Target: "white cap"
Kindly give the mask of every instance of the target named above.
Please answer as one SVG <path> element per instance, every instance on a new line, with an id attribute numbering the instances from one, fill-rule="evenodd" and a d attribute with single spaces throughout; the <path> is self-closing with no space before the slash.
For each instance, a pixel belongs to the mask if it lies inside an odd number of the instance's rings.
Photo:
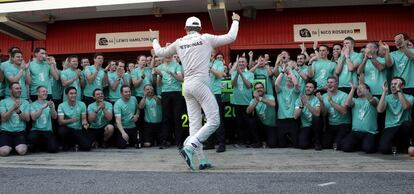
<path id="1" fill-rule="evenodd" d="M 200 19 L 196 18 L 198 17 L 191 16 L 193 17 L 189 17 L 186 21 L 186 22 L 185 26 L 188 27 L 186 26 L 191 27 L 201 27 L 201 23 Z"/>

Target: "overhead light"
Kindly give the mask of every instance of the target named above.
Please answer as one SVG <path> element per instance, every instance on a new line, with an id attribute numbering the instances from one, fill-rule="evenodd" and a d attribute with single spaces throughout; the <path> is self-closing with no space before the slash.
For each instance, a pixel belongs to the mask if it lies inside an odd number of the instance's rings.
<path id="1" fill-rule="evenodd" d="M 276 0 L 276 4 L 275 5 L 276 11 L 283 11 L 285 7 L 284 4 L 284 0 Z"/>
<path id="2" fill-rule="evenodd" d="M 154 7 L 152 11 L 153 15 L 158 18 L 161 17 L 162 17 L 161 8 L 157 7 Z"/>

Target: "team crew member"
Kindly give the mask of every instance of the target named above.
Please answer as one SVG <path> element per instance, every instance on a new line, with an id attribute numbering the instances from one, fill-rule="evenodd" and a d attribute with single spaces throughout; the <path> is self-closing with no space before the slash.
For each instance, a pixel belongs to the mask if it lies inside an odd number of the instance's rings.
<path id="1" fill-rule="evenodd" d="M 379 146 L 379 151 L 383 154 L 390 154 L 392 150 L 392 146 L 394 145 L 401 149 L 407 149 L 409 141 L 408 138 L 413 138 L 413 124 L 411 116 L 411 111 L 414 101 L 414 97 L 410 95 L 403 93 L 403 91 L 405 84 L 405 80 L 400 77 L 394 77 L 391 82 L 391 94 L 387 95 L 388 90 L 388 86 L 386 82 L 384 82 L 382 95 L 377 107 L 378 113 L 386 112 L 385 123 L 385 128 L 380 139 Z"/>
<path id="2" fill-rule="evenodd" d="M 135 97 L 131 97 L 131 90 L 130 86 L 124 85 L 120 89 L 122 97 L 115 102 L 114 108 L 114 112 L 116 120 L 116 126 L 118 130 L 116 132 L 116 146 L 121 149 L 125 149 L 128 145 L 133 146 L 137 146 L 138 142 L 137 135 L 136 121 L 137 122 L 140 115 L 140 111 L 139 110 L 137 101 Z"/>
<path id="3" fill-rule="evenodd" d="M 238 143 L 247 145 L 249 142 L 249 135 L 248 135 L 250 131 L 248 122 L 252 119 L 251 116 L 247 114 L 246 109 L 252 99 L 252 89 L 254 78 L 254 74 L 251 72 L 246 70 L 247 60 L 243 57 L 239 57 L 237 64 L 237 70 L 232 72 L 231 77 L 233 89 L 233 95 L 231 99 L 231 104 L 233 104 L 235 109 L 236 121 L 236 131 L 238 139 Z"/>
<path id="4" fill-rule="evenodd" d="M 166 56 L 164 59 L 164 63 L 158 66 L 155 71 L 157 75 L 157 86 L 161 88 L 161 92 L 163 115 L 163 123 L 162 134 L 166 133 L 170 134 L 172 132 L 174 133 L 176 145 L 180 147 L 184 139 L 183 134 L 183 130 L 181 124 L 181 116 L 183 112 L 184 102 L 182 94 L 182 80 L 183 82 L 182 68 L 179 64 L 174 61 L 172 61 L 171 56 Z M 164 147 L 169 147 L 169 142 L 161 142 Z"/>
<path id="5" fill-rule="evenodd" d="M 299 129 L 298 122 L 294 120 L 294 112 L 296 99 L 299 97 L 300 91 L 297 79 L 295 75 L 290 70 L 286 70 L 286 65 L 284 65 L 277 78 L 275 82 L 275 91 L 277 95 L 277 101 L 279 106 L 277 116 L 278 130 L 277 134 L 278 140 L 277 140 L 280 147 L 287 147 L 289 142 L 287 136 L 289 136 L 290 141 L 293 146 L 297 146 L 298 140 Z M 285 84 L 281 84 L 283 76 L 286 80 Z"/>
<path id="6" fill-rule="evenodd" d="M 379 100 L 370 93 L 370 87 L 364 83 L 360 83 L 357 88 L 357 92 L 358 98 L 353 98 L 355 90 L 355 87 L 352 83 L 350 92 L 345 103 L 346 107 L 352 107 L 352 130 L 342 141 L 342 150 L 345 152 L 350 152 L 357 151 L 361 149 L 366 153 L 374 153 L 376 150 L 376 134 L 378 133 L 377 118 L 377 112 L 376 108 Z"/>
<path id="7" fill-rule="evenodd" d="M 154 89 L 151 84 L 144 85 L 144 96 L 139 103 L 139 108 L 144 110 L 145 114 L 145 121 L 143 133 L 143 137 L 144 147 L 150 147 L 154 145 L 155 139 L 157 143 L 165 142 L 169 134 L 162 134 L 161 127 L 162 116 L 161 101 L 160 96 L 155 95 Z M 164 148 L 163 146 L 160 146 L 160 150 Z"/>
<path id="8" fill-rule="evenodd" d="M 342 140 L 347 134 L 350 130 L 351 126 L 351 118 L 346 106 L 345 105 L 347 94 L 339 90 L 338 89 L 338 82 L 337 78 L 332 76 L 328 78 L 327 83 L 327 92 L 322 96 L 317 92 L 317 96 L 320 102 L 321 110 L 324 116 L 328 116 L 328 126 L 326 126 L 326 130 L 323 134 L 322 142 L 322 146 L 324 149 L 329 148 L 340 149 L 340 144 Z"/>
<path id="9" fill-rule="evenodd" d="M 54 133 L 52 129 L 52 119 L 57 119 L 57 114 L 54 103 L 51 101 L 47 101 L 48 95 L 48 89 L 44 86 L 38 86 L 37 91 L 38 96 L 37 100 L 31 103 L 30 108 L 30 114 L 33 121 L 33 125 L 30 133 L 28 137 L 29 141 L 32 146 L 33 150 L 36 150 L 46 144 L 48 153 L 54 153 L 58 152 L 58 144 Z"/>
<path id="10" fill-rule="evenodd" d="M 89 124 L 87 121 L 86 110 L 86 106 L 83 102 L 76 100 L 77 92 L 76 87 L 69 87 L 64 90 L 67 96 L 67 100 L 62 103 L 58 106 L 58 117 L 59 127 L 58 132 L 65 150 L 69 144 L 74 145 L 72 144 L 78 145 L 80 150 L 85 151 L 89 151 L 91 148 L 91 143 L 88 138 L 85 130 L 89 129 Z"/>
<path id="11" fill-rule="evenodd" d="M 32 102 L 36 101 L 37 99 L 37 88 L 40 86 L 45 86 L 50 95 L 47 99 L 52 99 L 52 92 L 51 83 L 49 80 L 49 75 L 53 75 L 51 76 L 56 80 L 60 79 L 59 78 L 59 72 L 58 72 L 54 58 L 48 58 L 47 55 L 46 50 L 43 48 L 35 48 L 34 53 L 35 59 L 30 63 L 29 68 L 30 73 L 32 80 L 31 79 L 30 90 L 30 98 Z"/>
<path id="12" fill-rule="evenodd" d="M 122 61 L 118 61 L 118 65 L 115 72 L 108 72 L 109 90 L 109 94 L 108 98 L 111 103 L 114 104 L 117 100 L 121 98 L 121 94 L 120 89 L 122 85 L 129 85 L 129 79 L 130 79 L 129 75 L 125 73 L 125 63 Z"/>
<path id="13" fill-rule="evenodd" d="M 298 143 L 298 147 L 301 149 L 308 149 L 312 144 L 312 139 L 313 141 L 315 150 L 322 150 L 321 140 L 322 132 L 322 128 L 320 116 L 320 102 L 314 94 L 316 90 L 317 86 L 315 81 L 309 80 L 305 85 L 305 93 L 301 97 L 297 99 L 295 103 L 295 107 L 294 118 L 298 120 L 300 116 L 301 123 L 301 127 L 299 132 Z"/>
<path id="14" fill-rule="evenodd" d="M 327 57 L 329 53 L 328 48 L 328 47 L 324 45 L 320 45 L 319 48 L 318 52 L 319 58 L 313 62 L 312 61 L 311 67 L 308 68 L 308 77 L 313 79 L 317 84 L 317 88 L 316 88 L 319 92 L 326 93 L 327 78 L 334 75 L 335 68 L 336 64 L 328 59 Z"/>
<path id="15" fill-rule="evenodd" d="M 195 17 L 191 17 L 187 19 L 185 27 L 187 35 L 182 38 L 178 39 L 173 43 L 165 48 L 161 48 L 157 40 L 153 41 L 153 46 L 157 56 L 168 56 L 177 53 L 183 65 L 184 75 L 184 96 L 186 101 L 190 124 L 190 135 L 185 142 L 181 152 L 190 168 L 194 169 L 194 165 L 192 159 L 194 152 L 200 152 L 203 143 L 216 130 L 220 123 L 219 109 L 215 98 L 209 86 L 210 79 L 208 73 L 209 65 L 209 60 L 212 50 L 216 47 L 231 43 L 236 39 L 240 17 L 233 12 L 233 23 L 228 34 L 219 36 L 207 34 L 200 34 L 201 28 L 201 23 L 199 19 Z M 204 126 L 201 126 L 201 108 L 204 111 L 207 121 Z M 205 157 L 201 155 L 200 168 L 209 167 L 209 164 L 204 162 Z"/>
<path id="16" fill-rule="evenodd" d="M 28 96 L 28 87 L 26 86 L 30 85 L 31 81 L 30 71 L 28 71 L 28 68 L 30 63 L 26 63 L 24 62 L 22 53 L 20 50 L 16 50 L 11 53 L 11 58 L 10 65 L 5 65 L 3 68 L 6 82 L 5 82 L 7 87 L 9 87 L 10 83 L 17 82 L 20 84 L 21 89 L 21 93 L 20 98 L 27 100 L 29 99 Z M 9 97 L 10 95 L 10 90 L 5 90 L 5 97 Z"/>
<path id="17" fill-rule="evenodd" d="M 94 97 L 96 101 L 88 106 L 88 119 L 90 126 L 87 132 L 88 137 L 91 143 L 100 143 L 102 147 L 107 148 L 107 142 L 114 132 L 114 126 L 108 123 L 113 119 L 113 107 L 111 103 L 104 101 L 104 95 L 102 89 L 95 89 L 94 93 Z"/>
<path id="18" fill-rule="evenodd" d="M 218 147 L 216 151 L 219 152 L 224 152 L 225 150 L 225 130 L 223 122 L 224 118 L 222 99 L 221 97 L 222 91 L 222 86 L 221 79 L 222 81 L 225 74 L 224 71 L 224 65 L 222 60 L 219 60 L 214 57 L 218 56 L 222 56 L 222 54 L 218 54 L 216 55 L 213 51 L 210 61 L 209 65 L 210 67 L 209 73 L 211 81 L 211 86 L 213 93 L 214 94 L 219 107 L 220 120 L 220 124 L 219 127 L 216 132 L 216 136 L 218 143 Z M 214 149 L 214 141 L 210 142 L 213 146 Z M 211 137 L 208 139 L 212 139 Z"/>
<path id="19" fill-rule="evenodd" d="M 9 89 L 10 97 L 0 101 L 1 127 L 0 128 L 0 156 L 8 156 L 14 147 L 16 152 L 20 155 L 25 155 L 27 151 L 27 145 L 25 137 L 25 132 L 26 124 L 30 119 L 30 114 L 29 112 L 30 106 L 28 101 L 21 98 L 22 90 L 20 84 L 17 82 L 12 82 Z"/>
<path id="20" fill-rule="evenodd" d="M 67 67 L 61 72 L 60 76 L 62 85 L 64 89 L 65 90 L 70 87 L 74 87 L 75 88 L 77 92 L 75 93 L 77 94 L 76 99 L 77 101 L 81 101 L 82 97 L 81 90 L 81 81 L 82 83 L 81 75 L 82 77 L 81 72 L 78 68 L 78 60 L 77 56 L 69 56 L 68 59 Z M 63 101 L 67 101 L 67 96 L 65 92 L 63 96 Z"/>
<path id="21" fill-rule="evenodd" d="M 301 94 L 305 93 L 306 82 L 308 79 L 307 72 L 308 74 L 308 68 L 310 68 L 306 65 L 305 64 L 306 57 L 304 54 L 300 54 L 297 56 L 297 60 L 296 62 L 297 66 L 293 69 L 295 70 L 294 73 L 297 74 L 298 74 L 298 83 L 300 87 L 300 92 Z"/>
<path id="22" fill-rule="evenodd" d="M 255 77 L 257 78 L 261 78 L 266 80 L 266 94 L 270 94 L 273 95 L 273 92 L 272 79 L 273 74 L 272 70 L 266 62 L 264 57 L 260 55 L 257 61 L 257 64 L 250 69 L 250 72 L 254 73 Z M 253 53 L 251 50 L 251 58 L 253 57 Z"/>
<path id="23" fill-rule="evenodd" d="M 386 64 L 388 68 L 392 68 L 393 77 L 400 77 L 404 79 L 406 84 L 404 87 L 403 92 L 410 95 L 414 95 L 414 76 L 413 78 L 414 72 L 414 48 L 409 48 L 408 45 L 410 42 L 407 33 L 399 33 L 394 37 L 396 48 L 399 49 L 390 53 L 389 48 L 385 43 L 381 43 L 381 47 L 385 49 L 385 56 Z M 414 110 L 411 113 L 411 118 L 414 119 Z"/>
<path id="24" fill-rule="evenodd" d="M 250 114 L 254 111 L 256 111 L 256 114 L 260 121 L 261 125 L 265 130 L 267 147 L 274 148 L 277 146 L 277 136 L 276 121 L 275 98 L 270 94 L 265 94 L 264 89 L 264 83 L 259 82 L 254 85 L 255 92 L 253 93 L 254 99 L 251 100 L 250 104 L 247 108 L 247 113 Z M 253 135 L 254 145 L 253 147 L 260 147 L 262 146 L 260 134 L 259 127 L 255 126 L 250 128 L 252 129 L 251 134 Z"/>
<path id="25" fill-rule="evenodd" d="M 102 67 L 102 66 L 104 59 L 103 55 L 100 53 L 96 53 L 94 57 L 94 65 L 90 66 L 88 66 L 85 70 L 85 76 L 86 76 L 84 92 L 85 99 L 85 103 L 88 105 L 94 102 L 93 95 L 93 91 L 98 88 L 102 90 L 104 86 L 105 88 L 107 81 L 107 75 Z"/>
<path id="26" fill-rule="evenodd" d="M 9 57 L 7 61 L 1 63 L 0 66 L 0 100 L 4 99 L 5 95 L 5 90 L 9 90 L 9 87 L 6 86 L 5 81 L 4 67 L 9 66 L 11 66 L 11 53 L 14 51 L 20 51 L 20 48 L 16 47 L 10 47 L 8 50 L 8 55 Z"/>
<path id="27" fill-rule="evenodd" d="M 358 53 L 354 52 L 355 40 L 351 37 L 346 37 L 343 42 L 343 49 L 335 70 L 335 74 L 338 75 L 339 85 L 338 84 L 339 90 L 346 92 L 344 93 L 349 93 L 351 88 L 350 83 L 350 79 L 354 85 L 357 85 L 357 76 L 356 72 L 358 68 L 358 67 L 362 62 L 362 56 Z"/>

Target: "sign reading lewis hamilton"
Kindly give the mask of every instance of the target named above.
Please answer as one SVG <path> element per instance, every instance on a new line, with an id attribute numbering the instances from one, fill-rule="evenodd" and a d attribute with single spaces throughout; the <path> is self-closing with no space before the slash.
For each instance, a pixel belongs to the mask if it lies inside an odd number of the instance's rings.
<path id="1" fill-rule="evenodd" d="M 96 44 L 95 48 L 98 49 L 105 49 L 124 48 L 145 47 L 151 47 L 152 45 L 150 40 L 150 36 L 149 31 L 138 31 L 134 32 L 126 32 L 112 33 L 108 33 L 96 34 Z M 157 33 L 157 37 L 158 39 L 159 33 L 158 35 L 159 31 L 153 31 Z"/>
<path id="2" fill-rule="evenodd" d="M 367 40 L 366 26 L 366 22 L 361 22 L 357 23 L 342 23 L 320 24 L 299 24 L 293 26 L 294 34 L 294 42 L 315 41 L 337 41 L 342 40 L 347 37 L 350 36 L 357 40 Z"/>

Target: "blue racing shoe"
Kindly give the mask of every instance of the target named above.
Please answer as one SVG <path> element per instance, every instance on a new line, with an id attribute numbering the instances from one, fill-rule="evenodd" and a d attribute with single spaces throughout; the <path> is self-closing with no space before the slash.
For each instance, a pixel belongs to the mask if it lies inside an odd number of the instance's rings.
<path id="1" fill-rule="evenodd" d="M 182 156 L 188 166 L 191 170 L 195 170 L 194 166 L 193 157 L 194 153 L 191 148 L 189 148 L 186 146 L 183 147 L 183 148 L 179 150 L 180 155 Z"/>
<path id="2" fill-rule="evenodd" d="M 199 170 L 203 170 L 212 168 L 212 164 L 206 159 L 203 159 L 200 161 Z"/>

